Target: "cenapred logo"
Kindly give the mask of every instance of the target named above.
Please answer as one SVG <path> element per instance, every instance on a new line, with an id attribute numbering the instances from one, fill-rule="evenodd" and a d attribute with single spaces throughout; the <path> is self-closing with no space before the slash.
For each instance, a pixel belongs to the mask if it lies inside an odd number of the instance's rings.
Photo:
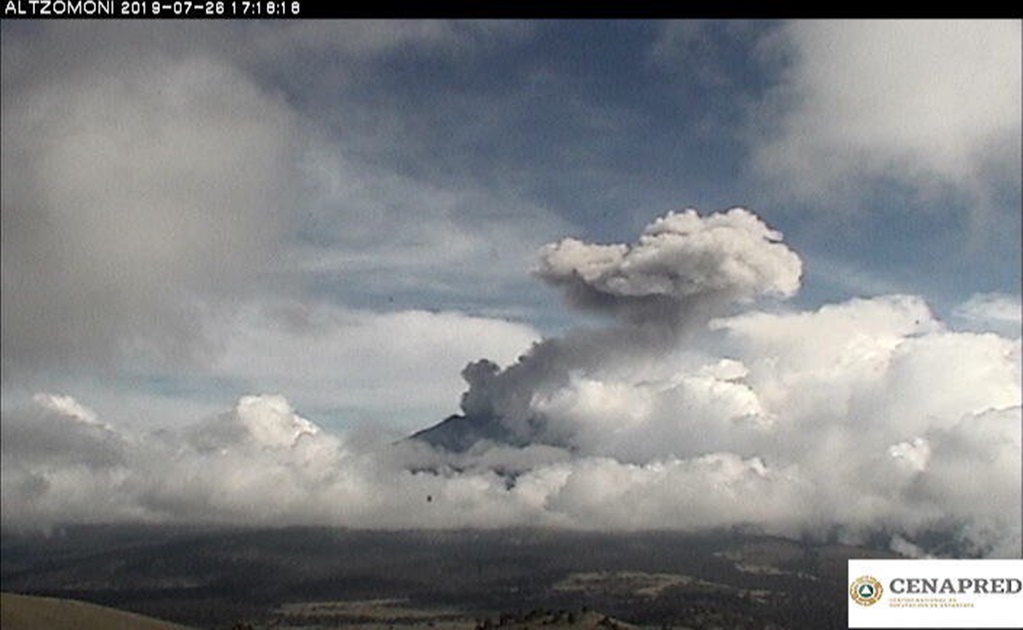
<path id="1" fill-rule="evenodd" d="M 847 600 L 848 628 L 1012 628 L 1020 630 L 1020 613 L 1023 609 L 1023 559 L 873 559 L 849 559 L 846 573 L 849 596 Z"/>
<path id="2" fill-rule="evenodd" d="M 879 601 L 884 591 L 882 584 L 876 579 L 869 575 L 863 575 L 854 580 L 850 586 L 849 592 L 853 601 L 862 606 L 870 606 Z"/>

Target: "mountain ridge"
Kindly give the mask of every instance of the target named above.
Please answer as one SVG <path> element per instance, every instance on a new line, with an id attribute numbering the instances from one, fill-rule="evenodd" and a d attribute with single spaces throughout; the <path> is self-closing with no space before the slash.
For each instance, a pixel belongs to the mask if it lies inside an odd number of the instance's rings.
<path id="1" fill-rule="evenodd" d="M 436 424 L 413 434 L 406 439 L 419 441 L 452 453 L 464 453 L 480 442 L 489 441 L 494 443 L 519 447 L 526 446 L 527 442 L 514 434 L 494 417 L 477 417 L 454 414 Z"/>

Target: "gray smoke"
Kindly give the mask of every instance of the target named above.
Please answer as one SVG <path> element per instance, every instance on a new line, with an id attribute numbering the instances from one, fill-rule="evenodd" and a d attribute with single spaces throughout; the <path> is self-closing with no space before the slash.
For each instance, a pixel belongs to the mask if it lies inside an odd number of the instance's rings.
<path id="1" fill-rule="evenodd" d="M 469 418 L 484 418 L 500 422 L 522 440 L 560 443 L 565 436 L 535 410 L 535 400 L 548 398 L 569 385 L 573 375 L 588 374 L 639 359 L 645 361 L 674 349 L 682 333 L 704 324 L 712 316 L 733 305 L 750 302 L 759 296 L 791 297 L 798 289 L 802 265 L 799 257 L 781 242 L 782 235 L 746 209 L 737 208 L 701 217 L 695 210 L 668 213 L 646 227 L 637 244 L 591 244 L 570 238 L 541 248 L 535 274 L 547 283 L 562 289 L 570 306 L 616 316 L 620 324 L 606 329 L 573 331 L 562 337 L 537 342 L 521 360 L 503 371 L 487 359 L 469 365 L 462 374 L 470 387 L 462 398 L 462 411 Z"/>
<path id="2" fill-rule="evenodd" d="M 747 303 L 761 295 L 789 297 L 798 290 L 802 266 L 799 257 L 781 242 L 782 235 L 745 209 L 736 208 L 702 217 L 692 208 L 680 213 L 672 212 L 648 225 L 636 244 L 591 244 L 569 238 L 541 249 L 536 275 L 546 282 L 563 290 L 569 304 L 580 309 L 610 314 L 628 323 L 664 323 L 676 325 L 698 315 L 709 315 L 728 303 Z"/>

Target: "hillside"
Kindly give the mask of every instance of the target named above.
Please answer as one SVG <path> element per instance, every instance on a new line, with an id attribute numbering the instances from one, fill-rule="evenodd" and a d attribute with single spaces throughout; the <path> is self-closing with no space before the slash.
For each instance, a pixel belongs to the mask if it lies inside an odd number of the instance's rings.
<path id="1" fill-rule="evenodd" d="M 575 611 L 574 623 L 594 621 L 578 614 L 585 609 L 637 626 L 689 628 L 815 628 L 824 630 L 846 628 L 846 559 L 895 556 L 891 552 L 826 542 L 796 541 L 739 531 L 602 533 L 536 529 L 371 531 L 301 527 L 259 529 L 113 525 L 63 528 L 48 535 L 4 532 L 0 539 L 0 577 L 6 589 L 74 600 L 85 600 L 199 628 L 229 628 L 242 621 L 258 628 L 344 627 L 377 630 L 398 627 L 471 630 L 485 620 L 515 630 L 518 612 Z M 548 622 L 547 626 L 569 623 L 567 614 Z M 520 623 L 534 629 L 545 624 L 534 619 Z"/>
<path id="2" fill-rule="evenodd" d="M 83 602 L 71 600 L 4 593 L 0 595 L 0 626 L 5 630 L 186 630 L 186 627 L 131 613 Z"/>

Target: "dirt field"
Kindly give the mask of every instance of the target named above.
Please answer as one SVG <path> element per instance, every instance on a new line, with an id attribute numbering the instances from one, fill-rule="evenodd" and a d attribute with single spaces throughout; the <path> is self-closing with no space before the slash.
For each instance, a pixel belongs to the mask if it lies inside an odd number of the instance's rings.
<path id="1" fill-rule="evenodd" d="M 3 593 L 0 597 L 0 626 L 5 630 L 187 630 L 186 627 L 131 613 L 78 601 Z"/>

